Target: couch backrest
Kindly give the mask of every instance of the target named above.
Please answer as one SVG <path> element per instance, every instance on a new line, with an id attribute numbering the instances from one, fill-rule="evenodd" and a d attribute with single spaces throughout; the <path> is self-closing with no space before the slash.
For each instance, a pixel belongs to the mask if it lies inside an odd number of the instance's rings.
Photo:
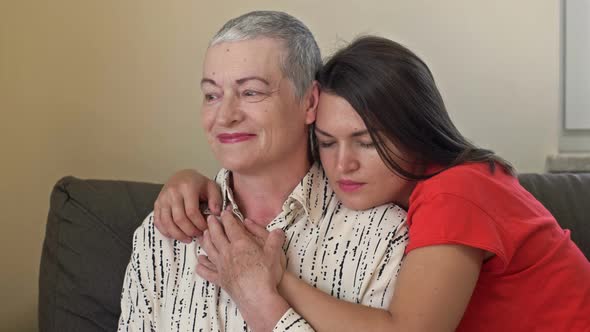
<path id="1" fill-rule="evenodd" d="M 39 324 L 41 332 L 56 331 L 115 331 L 120 309 L 120 295 L 125 269 L 130 257 L 133 232 L 153 208 L 153 204 L 162 185 L 155 184 L 121 181 L 85 180 L 67 177 L 60 180 L 53 189 L 42 254 L 39 284 Z M 590 258 L 590 174 L 524 174 L 519 177 L 522 184 L 545 205 L 563 227 L 571 230 L 573 239 L 586 255 Z"/>
<path id="2" fill-rule="evenodd" d="M 563 228 L 570 230 L 572 239 L 578 246 L 590 261 L 590 173 L 561 173 L 559 174 L 523 174 L 519 176 L 520 183 L 539 200 L 553 215 L 561 226 Z"/>
<path id="3" fill-rule="evenodd" d="M 50 206 L 41 260 L 39 286 L 39 331 L 44 332 L 83 331 L 116 331 L 118 317 L 120 313 L 120 294 L 124 275 L 131 253 L 133 232 L 152 209 L 153 205 L 162 185 L 122 181 L 82 180 L 70 176 L 59 180 L 51 193 Z"/>

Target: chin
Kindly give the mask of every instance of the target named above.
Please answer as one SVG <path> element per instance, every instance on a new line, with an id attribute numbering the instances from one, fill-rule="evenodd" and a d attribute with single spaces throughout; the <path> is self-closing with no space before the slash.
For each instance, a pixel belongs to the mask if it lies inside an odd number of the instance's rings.
<path id="1" fill-rule="evenodd" d="M 230 158 L 216 158 L 222 168 L 235 172 L 245 171 L 246 170 L 251 169 L 254 163 L 252 161 L 245 158 L 236 158 L 236 156 L 234 156 Z"/>

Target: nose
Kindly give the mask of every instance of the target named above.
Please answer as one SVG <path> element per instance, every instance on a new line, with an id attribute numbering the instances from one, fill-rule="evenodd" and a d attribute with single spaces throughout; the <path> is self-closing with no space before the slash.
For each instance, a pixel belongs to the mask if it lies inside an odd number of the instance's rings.
<path id="1" fill-rule="evenodd" d="M 354 172 L 360 168 L 360 162 L 354 151 L 349 147 L 344 145 L 339 148 L 338 154 L 337 167 L 340 172 L 344 174 Z"/>
<path id="2" fill-rule="evenodd" d="M 216 122 L 220 125 L 225 127 L 229 127 L 243 120 L 243 113 L 239 106 L 239 102 L 236 97 L 231 94 L 226 94 L 225 98 L 222 101 L 217 111 Z"/>

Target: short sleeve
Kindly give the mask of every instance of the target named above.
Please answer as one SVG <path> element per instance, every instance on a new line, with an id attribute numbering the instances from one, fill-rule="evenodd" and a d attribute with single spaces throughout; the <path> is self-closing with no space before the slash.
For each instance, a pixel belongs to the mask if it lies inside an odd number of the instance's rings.
<path id="1" fill-rule="evenodd" d="M 434 245 L 449 244 L 458 244 L 481 249 L 494 253 L 501 261 L 504 269 L 507 265 L 507 252 L 500 227 L 489 213 L 467 198 L 449 193 L 440 193 L 432 197 L 423 199 L 412 206 L 408 216 L 410 225 L 409 242 L 405 252 L 408 253 L 417 248 Z"/>

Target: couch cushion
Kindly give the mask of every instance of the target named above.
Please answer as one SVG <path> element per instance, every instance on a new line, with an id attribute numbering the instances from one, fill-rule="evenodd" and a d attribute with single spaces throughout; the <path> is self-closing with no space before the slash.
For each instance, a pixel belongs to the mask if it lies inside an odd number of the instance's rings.
<path id="1" fill-rule="evenodd" d="M 162 185 L 121 181 L 82 180 L 71 177 L 67 177 L 60 180 L 55 186 L 52 193 L 41 262 L 39 292 L 39 321 L 40 331 L 115 331 L 120 309 L 119 296 L 122 285 L 125 269 L 130 257 L 133 232 L 153 208 L 153 203 Z"/>
<path id="2" fill-rule="evenodd" d="M 590 261 L 590 173 L 562 173 L 560 174 L 523 174 L 519 176 L 520 183 L 539 200 L 554 216 L 562 228 L 570 229 L 572 239 L 578 246 Z"/>

